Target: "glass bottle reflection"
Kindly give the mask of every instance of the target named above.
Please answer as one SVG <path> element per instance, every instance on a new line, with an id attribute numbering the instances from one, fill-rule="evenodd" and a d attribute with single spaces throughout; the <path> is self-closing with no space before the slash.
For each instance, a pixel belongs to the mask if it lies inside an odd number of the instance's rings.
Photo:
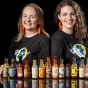
<path id="1" fill-rule="evenodd" d="M 46 88 L 52 88 L 52 80 L 50 79 L 46 79 Z"/>
<path id="2" fill-rule="evenodd" d="M 71 79 L 66 79 L 66 84 L 65 82 L 66 88 L 71 88 L 70 85 L 71 87 L 70 80 Z"/>
<path id="3" fill-rule="evenodd" d="M 39 79 L 39 88 L 45 88 L 45 80 L 41 79 Z"/>
<path id="4" fill-rule="evenodd" d="M 24 85 L 23 82 L 24 84 L 23 79 L 17 79 L 17 88 L 23 88 Z"/>
<path id="5" fill-rule="evenodd" d="M 85 87 L 83 88 L 88 88 L 88 79 L 84 81 L 86 82 L 84 83 Z"/>
<path id="6" fill-rule="evenodd" d="M 16 88 L 16 80 L 14 79 L 10 79 L 9 82 L 10 88 Z"/>
<path id="7" fill-rule="evenodd" d="M 65 88 L 65 80 L 63 79 L 59 79 L 59 88 Z"/>
<path id="8" fill-rule="evenodd" d="M 77 88 L 77 79 L 71 79 L 71 88 Z"/>
<path id="9" fill-rule="evenodd" d="M 9 85 L 8 78 L 3 78 L 3 88 L 9 88 Z"/>
<path id="10" fill-rule="evenodd" d="M 9 85 L 8 78 L 3 78 L 3 88 L 9 88 Z"/>
<path id="11" fill-rule="evenodd" d="M 58 79 L 52 79 L 52 88 L 58 88 Z"/>
<path id="12" fill-rule="evenodd" d="M 29 86 L 28 79 L 24 79 L 24 88 L 29 88 Z"/>
<path id="13" fill-rule="evenodd" d="M 38 80 L 36 79 L 32 79 L 32 88 L 38 88 Z"/>
<path id="14" fill-rule="evenodd" d="M 84 79 L 79 79 L 79 88 L 84 88 Z"/>

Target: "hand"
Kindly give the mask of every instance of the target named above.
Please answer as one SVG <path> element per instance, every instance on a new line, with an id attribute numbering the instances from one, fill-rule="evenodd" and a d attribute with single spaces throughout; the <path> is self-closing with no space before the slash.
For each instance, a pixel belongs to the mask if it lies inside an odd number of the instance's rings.
<path id="1" fill-rule="evenodd" d="M 1 77 L 3 70 L 3 65 L 1 65 L 0 68 L 0 77 Z"/>

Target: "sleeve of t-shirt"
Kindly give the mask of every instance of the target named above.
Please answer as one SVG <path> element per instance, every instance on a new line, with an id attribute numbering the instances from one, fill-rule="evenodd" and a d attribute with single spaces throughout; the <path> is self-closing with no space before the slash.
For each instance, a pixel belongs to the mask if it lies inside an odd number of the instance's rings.
<path id="1" fill-rule="evenodd" d="M 53 35 L 51 38 L 51 61 L 53 64 L 53 60 L 54 56 L 56 56 L 58 60 L 61 56 L 62 58 L 62 52 L 63 46 L 63 42 L 60 36 L 58 35 Z"/>
<path id="2" fill-rule="evenodd" d="M 15 45 L 16 43 L 14 38 L 12 38 L 9 51 L 9 64 L 11 59 L 13 57 L 14 57 Z"/>

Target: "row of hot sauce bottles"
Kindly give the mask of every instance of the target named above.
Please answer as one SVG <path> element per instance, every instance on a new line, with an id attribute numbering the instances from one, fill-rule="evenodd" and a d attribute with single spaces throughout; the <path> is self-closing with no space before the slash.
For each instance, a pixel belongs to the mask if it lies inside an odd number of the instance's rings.
<path id="1" fill-rule="evenodd" d="M 16 67 L 15 63 L 16 65 L 15 60 L 14 58 L 11 59 L 11 63 L 9 67 L 8 60 L 8 58 L 5 58 L 4 62 L 4 66 L 2 76 L 3 78 L 7 78 L 9 76 L 11 78 L 62 78 L 60 79 L 67 78 L 87 78 L 88 80 L 88 58 L 86 59 L 86 63 L 84 66 L 84 60 L 83 56 L 82 58 L 79 59 L 81 59 L 79 67 L 76 63 L 76 57 L 73 57 L 73 60 L 71 65 L 68 58 L 65 66 L 63 62 L 63 58 L 60 59 L 60 63 L 58 65 L 57 61 L 57 57 L 55 55 L 53 59 L 53 63 L 51 66 L 51 62 L 50 57 L 45 58 L 47 59 L 47 61 L 45 64 L 43 59 L 40 59 L 40 63 L 38 67 L 37 62 L 37 60 L 35 59 L 33 59 L 33 64 L 30 68 L 30 65 L 28 59 L 29 58 L 25 58 L 25 62 L 23 66 L 22 62 L 22 58 L 20 58 L 17 66 Z"/>

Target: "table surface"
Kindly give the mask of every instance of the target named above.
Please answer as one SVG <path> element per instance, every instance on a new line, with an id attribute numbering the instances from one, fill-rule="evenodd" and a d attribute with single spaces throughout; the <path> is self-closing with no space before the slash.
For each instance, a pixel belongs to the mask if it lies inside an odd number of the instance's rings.
<path id="1" fill-rule="evenodd" d="M 3 78 L 5 79 L 0 79 L 0 88 L 88 88 L 88 79 L 78 79 L 80 78 L 74 79 L 69 78 L 71 79 L 69 79 L 63 78 L 65 79 L 58 79 L 60 78 L 56 79 L 31 79 L 33 78 L 25 79 L 12 79 L 8 78 L 10 79 Z"/>

